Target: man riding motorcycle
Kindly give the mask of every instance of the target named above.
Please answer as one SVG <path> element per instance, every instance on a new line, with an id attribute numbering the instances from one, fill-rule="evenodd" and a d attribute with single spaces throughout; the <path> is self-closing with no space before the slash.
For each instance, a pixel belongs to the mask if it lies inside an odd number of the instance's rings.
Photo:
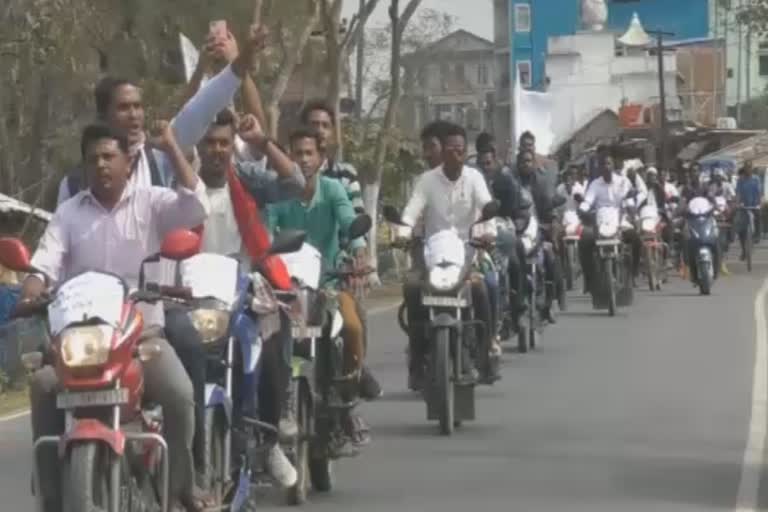
<path id="1" fill-rule="evenodd" d="M 201 163 L 200 176 L 206 184 L 211 210 L 202 232 L 202 252 L 226 255 L 240 255 L 248 270 L 253 263 L 259 262 L 270 245 L 268 232 L 262 223 L 261 212 L 269 203 L 299 196 L 306 182 L 299 169 L 263 131 L 255 117 L 248 114 L 237 127 L 234 115 L 228 110 L 221 111 L 197 148 Z M 199 471 L 205 471 L 200 462 L 204 450 L 203 425 L 205 406 L 206 359 L 205 348 L 199 333 L 188 321 L 184 308 L 171 308 L 166 313 L 166 328 L 171 334 L 171 341 L 191 377 L 195 392 L 197 429 L 195 454 Z M 296 423 L 285 404 L 290 372 L 281 355 L 281 347 L 292 340 L 280 338 L 264 344 L 261 359 L 266 371 L 261 372 L 260 395 L 265 398 L 259 402 L 259 415 L 262 420 L 275 426 L 283 437 L 295 437 L 297 430 Z M 275 439 L 270 439 L 272 446 L 268 462 L 269 473 L 286 488 L 292 486 L 296 479 L 296 472 Z M 252 161 L 237 161 L 234 157 L 236 135 L 250 146 L 250 154 L 263 154 L 272 170 Z"/>
<path id="2" fill-rule="evenodd" d="M 580 208 L 581 212 L 586 213 L 594 209 L 609 207 L 621 209 L 625 198 L 631 194 L 632 185 L 628 178 L 616 172 L 613 157 L 607 153 L 602 153 L 599 164 L 601 175 L 589 185 Z M 595 231 L 593 226 L 584 226 L 579 246 L 579 256 L 584 275 L 586 289 L 590 291 L 594 289 L 596 275 L 595 270 L 594 252 L 596 239 Z M 638 234 L 634 229 L 623 232 L 624 242 L 632 245 L 632 259 L 633 275 L 639 270 L 639 260 L 641 244 Z"/>
<path id="3" fill-rule="evenodd" d="M 556 323 L 551 308 L 553 301 L 564 293 L 562 279 L 562 270 L 556 254 L 556 247 L 559 237 L 559 223 L 556 213 L 557 204 L 566 202 L 566 198 L 560 198 L 557 192 L 557 171 L 552 169 L 547 170 L 537 165 L 534 151 L 525 149 L 518 154 L 516 167 L 518 171 L 516 175 L 528 197 L 533 203 L 537 217 L 542 225 L 549 225 L 550 229 L 543 231 L 545 241 L 550 242 L 551 246 L 545 248 L 545 256 L 544 267 L 547 281 L 554 284 L 554 290 L 548 290 L 543 313 L 543 317 L 551 323 Z"/>
<path id="4" fill-rule="evenodd" d="M 301 230 L 306 232 L 306 242 L 321 252 L 324 271 L 332 271 L 337 267 L 340 254 L 340 234 L 344 235 L 357 216 L 346 191 L 339 181 L 325 176 L 321 173 L 322 155 L 319 136 L 312 130 L 298 130 L 291 135 L 290 142 L 293 159 L 301 169 L 306 181 L 301 198 L 270 205 L 267 210 L 268 228 L 274 233 L 283 230 Z M 344 340 L 345 362 L 345 375 L 357 375 L 359 383 L 365 357 L 364 338 L 365 334 L 356 298 L 350 293 L 341 289 L 337 296 L 343 321 L 342 336 Z M 369 430 L 361 418 L 350 412 L 347 430 L 353 444 L 360 445 L 369 443 Z M 350 243 L 351 250 L 359 249 L 365 242 L 360 238 Z M 335 287 L 337 283 L 327 281 L 326 285 Z M 355 264 L 360 265 L 360 260 L 355 258 Z"/>
<path id="5" fill-rule="evenodd" d="M 516 321 L 520 312 L 524 310 L 525 304 L 522 291 L 523 283 L 523 277 L 522 264 L 525 259 L 525 250 L 516 233 L 516 222 L 524 222 L 528 220 L 532 203 L 523 196 L 521 185 L 509 169 L 501 164 L 497 158 L 495 148 L 491 146 L 477 148 L 477 163 L 493 196 L 500 204 L 499 219 L 507 219 L 507 223 L 500 220 L 497 225 L 498 233 L 498 247 L 505 255 L 507 259 L 510 285 L 509 302 L 512 318 Z"/>
<path id="6" fill-rule="evenodd" d="M 482 208 L 493 200 L 483 177 L 479 171 L 464 165 L 466 154 L 466 132 L 459 126 L 449 125 L 442 134 L 443 165 L 422 174 L 402 215 L 402 221 L 409 226 L 414 226 L 423 215 L 425 238 L 429 237 L 443 230 L 452 229 L 464 240 L 469 236 L 470 228 L 481 215 Z M 410 343 L 409 386 L 413 390 L 422 388 L 427 350 L 427 342 L 423 328 L 426 321 L 426 312 L 421 303 L 421 287 L 424 275 L 409 275 L 404 287 Z M 486 281 L 480 276 L 472 276 L 473 302 L 476 309 L 476 318 L 488 326 L 494 326 Z M 496 225 L 491 222 L 488 226 L 487 236 L 496 238 Z M 489 353 L 496 355 L 500 354 L 500 346 L 488 346 Z M 409 228 L 401 228 L 402 238 L 410 238 Z"/>
<path id="7" fill-rule="evenodd" d="M 208 214 L 209 204 L 203 181 L 196 176 L 167 125 L 154 143 L 172 159 L 178 191 L 167 188 L 129 186 L 131 162 L 127 137 L 106 126 L 90 125 L 83 132 L 81 149 L 89 187 L 79 192 L 56 211 L 41 240 L 31 263 L 46 276 L 31 275 L 25 281 L 19 308 L 34 303 L 52 285 L 89 270 L 114 273 L 126 280 L 129 285 L 136 288 L 141 261 L 158 251 L 164 234 L 176 228 L 191 228 L 204 222 Z M 192 387 L 186 372 L 170 346 L 163 338 L 163 307 L 142 305 L 146 340 L 151 339 L 161 346 L 163 355 L 144 363 L 144 383 L 146 396 L 164 408 L 164 435 L 169 448 L 171 502 L 181 502 L 188 511 L 202 511 L 207 501 L 194 493 L 194 467 L 191 450 L 194 432 L 194 403 Z M 44 367 L 32 376 L 30 384 L 31 415 L 33 438 L 62 434 L 65 427 L 62 413 L 56 406 L 58 382 L 52 367 Z M 59 511 L 61 506 L 61 495 L 58 458 L 55 449 L 45 451 L 44 460 L 39 463 L 41 488 L 35 491 L 42 494 L 46 512 Z"/>

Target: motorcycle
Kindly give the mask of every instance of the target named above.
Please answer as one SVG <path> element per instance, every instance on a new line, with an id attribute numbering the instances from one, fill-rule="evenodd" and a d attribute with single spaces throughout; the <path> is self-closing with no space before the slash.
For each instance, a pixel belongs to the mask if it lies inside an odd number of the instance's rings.
<path id="1" fill-rule="evenodd" d="M 480 341 L 489 337 L 488 328 L 474 318 L 471 284 L 469 278 L 474 261 L 467 253 L 465 244 L 455 231 L 447 230 L 435 234 L 426 242 L 425 259 L 427 274 L 422 296 L 422 303 L 429 311 L 429 352 L 424 393 L 428 420 L 438 420 L 441 434 L 449 435 L 464 421 L 475 420 L 475 403 L 474 388 L 476 381 L 470 370 L 472 360 L 487 368 L 490 364 L 487 344 Z M 499 203 L 493 202 L 484 207 L 481 217 L 475 224 L 489 221 L 498 215 Z M 383 211 L 385 219 L 392 224 L 405 226 L 398 211 L 394 207 L 386 206 Z"/>
<path id="2" fill-rule="evenodd" d="M 528 221 L 518 232 L 525 254 L 525 288 L 527 309 L 525 313 L 518 321 L 518 352 L 527 353 L 529 349 L 534 349 L 537 344 L 539 335 L 543 327 L 542 316 L 541 312 L 545 305 L 544 251 L 542 247 L 541 232 L 536 214 L 531 213 Z"/>
<path id="3" fill-rule="evenodd" d="M 40 489 L 38 461 L 40 449 L 46 446 L 58 447 L 62 472 L 63 511 L 70 512 L 89 510 L 122 511 L 169 510 L 167 445 L 162 436 L 162 411 L 143 402 L 143 371 L 141 362 L 162 356 L 159 346 L 150 342 L 140 343 L 144 321 L 136 306 L 142 302 L 156 303 L 163 299 L 160 294 L 146 291 L 129 292 L 127 283 L 117 276 L 105 272 L 89 271 L 68 280 L 53 290 L 50 298 L 27 306 L 20 314 L 47 314 L 52 344 L 43 351 L 24 354 L 22 359 L 27 370 L 33 372 L 47 363 L 54 365 L 62 390 L 57 397 L 57 407 L 65 412 L 65 433 L 60 436 L 42 436 L 34 444 L 34 489 Z M 164 241 L 160 252 L 141 263 L 140 281 L 143 277 L 144 263 L 165 258 L 177 262 L 190 257 L 199 251 L 199 238 L 186 232 L 172 232 Z M 40 272 L 32 266 L 29 252 L 20 240 L 4 238 L 0 240 L 0 264 L 18 272 Z M 38 510 L 42 510 L 42 497 L 36 497 Z"/>
<path id="4" fill-rule="evenodd" d="M 333 487 L 333 461 L 345 456 L 356 456 L 356 452 L 345 451 L 348 441 L 345 422 L 351 412 L 358 404 L 356 376 L 345 374 L 344 340 L 341 336 L 343 320 L 333 291 L 322 287 L 323 278 L 346 280 L 370 274 L 371 270 L 338 270 L 323 273 L 321 255 L 313 246 L 304 243 L 299 250 L 281 256 L 296 287 L 290 294 L 278 293 L 282 300 L 291 301 L 298 312 L 293 316 L 292 333 L 294 340 L 294 353 L 292 359 L 294 374 L 290 403 L 304 436 L 304 443 L 295 459 L 299 476 L 299 487 L 304 489 L 295 503 L 303 502 L 309 483 L 317 492 L 330 492 Z M 348 229 L 348 240 L 360 238 L 369 232 L 372 222 L 368 215 L 359 215 Z M 306 400 L 301 399 L 303 389 Z"/>
<path id="5" fill-rule="evenodd" d="M 661 234 L 663 227 L 662 220 L 655 205 L 647 205 L 640 209 L 638 224 L 642 245 L 642 253 L 641 251 L 642 264 L 647 278 L 650 292 L 661 290 L 661 283 L 666 280 L 666 266 L 665 255 L 666 251 Z"/>
<path id="6" fill-rule="evenodd" d="M 275 426 L 259 421 L 256 401 L 253 395 L 262 344 L 270 339 L 280 328 L 280 306 L 270 283 L 260 272 L 242 273 L 237 258 L 203 252 L 178 263 L 181 288 L 160 287 L 150 282 L 146 287 L 164 294 L 164 299 L 185 310 L 202 339 L 206 355 L 206 368 L 204 436 L 204 487 L 211 492 L 217 506 L 230 505 L 233 512 L 240 510 L 250 492 L 250 484 L 266 474 L 264 467 L 269 446 L 263 442 L 263 432 L 275 432 Z M 265 257 L 295 250 L 304 240 L 303 232 L 287 232 L 276 237 Z M 301 477 L 298 484 L 287 491 L 287 500 L 290 505 L 302 500 Z M 299 450 L 292 439 L 284 448 L 289 458 L 295 458 Z M 240 383 L 241 406 L 235 410 L 233 403 L 236 382 Z M 233 474 L 248 475 L 248 478 L 236 478 L 237 487 L 233 487 Z M 238 457 L 238 471 L 233 471 L 232 457 Z M 241 371 L 241 378 L 235 380 L 235 370 Z M 233 444 L 233 432 L 239 441 Z M 301 393 L 299 400 L 307 400 Z"/>
<path id="7" fill-rule="evenodd" d="M 691 269 L 691 281 L 698 286 L 702 295 L 709 295 L 715 278 L 715 259 L 720 241 L 718 225 L 715 219 L 715 209 L 708 199 L 701 197 L 695 197 L 688 203 L 687 212 L 688 240 L 688 259 Z"/>
<path id="8" fill-rule="evenodd" d="M 578 251 L 578 243 L 580 239 L 583 228 L 582 224 L 577 212 L 570 210 L 566 210 L 563 215 L 563 220 L 564 232 L 561 245 L 562 249 L 561 254 L 562 266 L 564 270 L 564 276 L 566 283 L 566 288 L 569 292 L 574 289 L 574 283 L 580 274 Z"/>
<path id="9" fill-rule="evenodd" d="M 592 291 L 593 307 L 598 310 L 607 308 L 610 316 L 615 316 L 617 307 L 624 307 L 631 304 L 633 295 L 631 260 L 631 249 L 622 241 L 622 228 L 632 229 L 626 219 L 622 219 L 622 213 L 619 208 L 611 207 L 598 208 L 596 215 L 596 247 L 595 256 L 598 267 L 596 289 Z"/>

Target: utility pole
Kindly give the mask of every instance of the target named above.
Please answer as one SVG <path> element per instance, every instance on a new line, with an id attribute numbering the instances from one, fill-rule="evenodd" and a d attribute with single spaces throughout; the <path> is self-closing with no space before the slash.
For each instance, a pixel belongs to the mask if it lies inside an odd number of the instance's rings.
<path id="1" fill-rule="evenodd" d="M 648 34 L 656 36 L 657 40 L 657 52 L 658 74 L 660 99 L 659 106 L 659 145 L 660 159 L 659 157 L 660 168 L 667 169 L 666 164 L 667 151 L 666 150 L 666 142 L 668 131 L 667 125 L 665 81 L 664 52 L 663 39 L 665 36 L 670 37 L 675 35 L 673 33 L 660 31 L 647 31 Z"/>
<path id="2" fill-rule="evenodd" d="M 738 44 L 737 47 L 737 121 L 740 128 L 741 124 L 741 114 L 742 82 L 743 65 L 742 61 L 743 41 L 743 35 L 742 26 L 739 22 L 737 29 Z"/>

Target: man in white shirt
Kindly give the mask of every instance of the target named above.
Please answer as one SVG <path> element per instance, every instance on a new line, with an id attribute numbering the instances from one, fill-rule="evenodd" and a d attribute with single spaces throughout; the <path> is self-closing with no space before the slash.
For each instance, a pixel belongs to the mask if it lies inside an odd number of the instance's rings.
<path id="1" fill-rule="evenodd" d="M 179 189 L 130 186 L 131 161 L 128 142 L 124 135 L 104 125 L 91 125 L 84 130 L 81 147 L 89 188 L 81 191 L 59 208 L 47 228 L 32 259 L 32 264 L 49 278 L 51 283 L 60 283 L 84 271 L 108 272 L 122 277 L 131 288 L 137 287 L 140 264 L 146 257 L 157 252 L 166 233 L 176 228 L 190 228 L 201 224 L 207 218 L 209 206 L 203 182 L 197 178 L 166 122 L 156 143 L 172 162 Z M 194 432 L 194 407 L 192 387 L 189 378 L 170 345 L 162 337 L 162 306 L 143 306 L 145 329 L 143 339 L 152 339 L 161 347 L 162 356 L 144 363 L 144 385 L 147 398 L 160 404 L 164 411 L 164 435 L 169 447 L 172 502 L 180 501 L 191 511 L 203 508 L 194 493 L 194 468 L 191 451 Z M 63 418 L 56 406 L 58 383 L 53 367 L 44 367 L 33 375 L 30 385 L 32 437 L 63 434 Z M 61 502 L 58 456 L 53 448 L 39 465 L 42 498 L 47 511 L 57 510 Z M 33 302 L 47 289 L 41 277 L 32 275 L 25 279 L 20 306 Z"/>
<path id="2" fill-rule="evenodd" d="M 460 126 L 450 125 L 443 130 L 442 139 L 443 165 L 422 174 L 402 215 L 403 222 L 412 227 L 423 215 L 425 238 L 427 239 L 443 230 L 453 230 L 465 241 L 469 240 L 471 227 L 480 218 L 483 207 L 493 200 L 483 175 L 477 170 L 464 165 L 466 157 L 466 132 Z M 411 389 L 420 389 L 422 385 L 427 346 L 421 329 L 426 321 L 426 312 L 421 304 L 422 278 L 406 283 L 404 287 L 408 316 L 410 346 L 409 381 Z M 499 355 L 499 346 L 492 341 L 495 335 L 489 298 L 489 291 L 483 277 L 472 276 L 472 289 L 477 318 L 488 326 L 483 344 L 494 357 Z M 492 220 L 476 228 L 476 234 L 482 230 L 486 236 L 496 239 L 496 223 Z M 485 382 L 498 379 L 491 368 L 481 368 Z M 410 230 L 406 228 L 401 234 L 408 238 Z"/>
<path id="3" fill-rule="evenodd" d="M 572 165 L 563 172 L 563 181 L 557 186 L 557 195 L 567 198 L 566 202 L 563 209 L 567 211 L 576 211 L 580 205 L 578 199 L 582 199 L 585 193 L 585 188 L 583 184 L 577 180 L 577 174 L 578 168 Z"/>
<path id="4" fill-rule="evenodd" d="M 132 160 L 131 182 L 139 186 L 172 186 L 174 175 L 172 163 L 166 154 L 146 144 L 144 103 L 141 89 L 133 81 L 108 77 L 100 81 L 94 92 L 97 113 L 100 120 L 125 136 L 129 141 Z M 266 33 L 253 26 L 244 49 L 233 62 L 212 79 L 190 99 L 171 122 L 179 145 L 185 151 L 191 151 L 204 135 L 215 116 L 230 104 L 248 70 L 254 53 L 261 50 Z M 61 180 L 58 197 L 58 206 L 83 188 L 87 188 L 81 169 L 77 169 Z"/>
<path id="5" fill-rule="evenodd" d="M 587 212 L 606 207 L 622 208 L 623 201 L 633 191 L 633 186 L 627 177 L 615 172 L 614 161 L 611 155 L 603 152 L 599 161 L 601 176 L 594 180 L 587 189 L 583 202 L 580 207 L 581 212 Z M 586 290 L 591 288 L 595 274 L 594 267 L 594 252 L 596 235 L 594 226 L 585 226 L 579 244 L 580 261 L 584 272 Z M 641 245 L 636 232 L 632 230 L 624 231 L 624 242 L 632 244 L 633 254 L 633 275 L 637 275 L 639 268 L 639 260 Z"/>

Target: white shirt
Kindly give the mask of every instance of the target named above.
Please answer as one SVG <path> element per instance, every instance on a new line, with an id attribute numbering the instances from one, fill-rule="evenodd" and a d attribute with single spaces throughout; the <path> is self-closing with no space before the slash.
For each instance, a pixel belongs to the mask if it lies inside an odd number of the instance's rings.
<path id="1" fill-rule="evenodd" d="M 667 200 L 674 198 L 679 198 L 679 191 L 677 187 L 673 184 L 669 182 L 664 182 L 664 192 Z"/>
<path id="2" fill-rule="evenodd" d="M 635 176 L 635 185 L 632 185 L 632 181 L 627 178 L 630 183 L 630 186 L 638 192 L 635 198 L 635 205 L 641 205 L 648 197 L 648 190 L 645 182 L 639 174 Z"/>
<path id="3" fill-rule="evenodd" d="M 131 186 L 127 187 L 117 205 L 110 211 L 106 210 L 86 188 L 58 208 L 41 239 L 32 260 L 32 265 L 47 275 L 54 283 L 61 282 L 86 271 L 99 271 L 112 273 L 122 277 L 131 288 L 137 288 L 141 261 L 148 256 L 158 252 L 165 234 L 174 229 L 194 227 L 204 223 L 209 211 L 209 204 L 202 179 L 198 183 L 194 191 L 182 188 L 177 191 L 161 187 L 140 188 Z M 148 316 L 145 320 L 146 325 L 163 325 L 162 306 L 142 309 Z M 154 281 L 154 277 L 147 266 L 147 281 Z"/>
<path id="4" fill-rule="evenodd" d="M 191 149 L 203 138 L 217 114 L 229 104 L 241 83 L 241 79 L 228 66 L 205 85 L 186 103 L 171 122 L 177 142 L 184 151 Z M 143 145 L 140 151 L 138 164 L 130 179 L 130 183 L 140 187 L 149 187 L 152 183 L 149 162 Z M 172 175 L 171 162 L 165 154 L 159 151 L 154 151 L 159 172 Z M 57 206 L 61 204 L 70 197 L 67 176 L 60 182 Z"/>
<path id="5" fill-rule="evenodd" d="M 413 227 L 423 214 L 425 238 L 428 238 L 442 230 L 455 229 L 463 241 L 468 239 L 471 226 L 480 218 L 482 208 L 493 199 L 482 174 L 474 168 L 464 166 L 458 179 L 454 181 L 448 180 L 441 166 L 421 174 L 402 216 L 402 221 Z M 494 236 L 496 235 L 496 226 L 493 220 L 483 226 L 485 232 Z"/>
<path id="6" fill-rule="evenodd" d="M 607 183 L 602 176 L 594 180 L 587 189 L 584 200 L 581 206 L 582 210 L 598 209 L 605 207 L 613 207 L 620 208 L 624 199 L 633 188 L 628 178 L 614 172 L 611 183 Z"/>
<path id="7" fill-rule="evenodd" d="M 235 217 L 230 194 L 229 185 L 220 188 L 208 188 L 207 193 L 210 204 L 210 212 L 204 226 L 202 246 L 202 252 L 214 253 L 224 255 L 242 254 L 242 241 L 237 222 Z"/>
<path id="8" fill-rule="evenodd" d="M 575 198 L 576 195 L 584 196 L 585 191 L 583 186 L 580 182 L 575 182 L 572 187 L 570 194 L 567 193 L 567 188 L 565 183 L 558 184 L 557 191 L 558 195 L 568 198 L 563 208 L 567 211 L 570 210 L 575 210 L 578 208 L 578 204 Z"/>

